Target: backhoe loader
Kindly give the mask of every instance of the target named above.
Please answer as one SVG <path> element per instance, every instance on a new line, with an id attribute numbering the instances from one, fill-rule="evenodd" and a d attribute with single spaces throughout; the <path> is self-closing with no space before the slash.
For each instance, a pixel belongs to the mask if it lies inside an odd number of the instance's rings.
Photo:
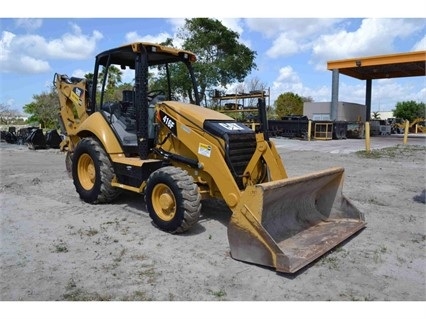
<path id="1" fill-rule="evenodd" d="M 233 259 L 272 268 L 277 272 L 294 273 L 303 268 L 366 226 L 364 216 L 342 193 L 344 168 L 335 167 L 298 177 L 288 177 L 282 159 L 268 133 L 264 99 L 258 101 L 262 126 L 256 131 L 226 115 L 201 105 L 194 67 L 196 56 L 191 52 L 151 43 L 137 42 L 111 49 L 96 55 L 93 79 L 76 78 L 56 73 L 53 81 L 59 94 L 61 126 L 65 137 L 59 148 L 66 153 L 66 166 L 81 200 L 93 204 L 113 202 L 124 190 L 143 195 L 147 210 L 154 225 L 163 231 L 175 234 L 185 232 L 197 223 L 200 217 L 202 199 L 213 198 L 224 201 L 232 213 L 228 227 L 230 253 Z M 131 86 L 118 95 L 113 86 L 118 71 L 134 80 Z M 184 78 L 188 81 L 185 86 L 181 84 Z M 180 81 L 175 82 L 178 73 Z"/>

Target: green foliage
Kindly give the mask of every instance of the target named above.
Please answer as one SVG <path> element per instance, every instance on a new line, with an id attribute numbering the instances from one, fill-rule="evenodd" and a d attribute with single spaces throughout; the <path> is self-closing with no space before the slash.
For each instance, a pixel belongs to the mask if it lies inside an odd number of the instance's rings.
<path id="1" fill-rule="evenodd" d="M 195 99 L 192 93 L 192 83 L 189 77 L 188 71 L 185 65 L 181 64 L 169 64 L 168 69 L 170 76 L 170 86 L 172 89 L 172 95 L 171 99 L 176 101 L 178 96 L 181 97 L 181 100 L 189 99 L 190 103 L 194 103 Z M 149 90 L 157 90 L 161 89 L 163 90 L 169 86 L 167 80 L 166 69 L 163 65 L 158 67 L 154 67 L 158 70 L 155 72 L 150 72 L 149 79 Z"/>
<path id="2" fill-rule="evenodd" d="M 122 94 L 123 90 L 133 90 L 133 84 L 125 82 L 126 83 L 122 83 L 122 71 L 117 67 L 112 64 L 109 68 L 104 99 L 104 101 L 117 101 L 122 100 Z M 106 71 L 105 67 L 103 67 L 101 72 L 99 73 L 98 84 L 102 85 L 104 76 Z M 93 80 L 94 74 L 92 73 L 87 73 L 83 76 L 88 80 Z M 96 100 L 100 101 L 100 85 L 97 90 Z"/>
<path id="3" fill-rule="evenodd" d="M 239 42 L 239 34 L 227 28 L 217 19 L 205 18 L 186 19 L 184 27 L 180 29 L 178 37 L 183 40 L 183 48 L 193 52 L 197 55 L 197 62 L 193 64 L 200 89 L 201 100 L 203 99 L 208 88 L 220 86 L 226 86 L 237 81 L 241 83 L 251 70 L 257 66 L 254 62 L 257 53 Z M 193 101 L 191 88 L 181 88 L 188 93 L 191 101 Z"/>
<path id="4" fill-rule="evenodd" d="M 407 120 L 410 122 L 417 118 L 426 118 L 426 108 L 425 103 L 422 102 L 418 103 L 412 100 L 409 101 L 399 102 L 396 105 L 396 107 L 393 111 L 393 116 L 397 118 L 401 118 L 402 119 Z"/>
<path id="5" fill-rule="evenodd" d="M 291 115 L 303 115 L 303 106 L 304 98 L 298 95 L 291 92 L 287 92 L 278 96 L 278 97 L 274 103 L 275 111 L 277 117 L 280 118 L 284 116 Z"/>
<path id="6" fill-rule="evenodd" d="M 118 85 L 122 82 L 122 71 L 117 67 L 113 65 L 109 65 L 108 72 L 104 66 L 99 74 L 98 84 L 102 84 L 104 80 L 105 74 L 107 74 L 105 93 L 104 100 L 105 101 L 121 100 L 121 91 L 117 90 Z M 91 72 L 85 75 L 86 78 L 90 78 Z"/>
<path id="7" fill-rule="evenodd" d="M 381 119 L 380 114 L 380 112 L 376 111 L 372 113 L 372 118 L 376 120 L 377 120 Z"/>
<path id="8" fill-rule="evenodd" d="M 26 104 L 23 108 L 24 112 L 30 115 L 28 119 L 28 123 L 36 122 L 40 124 L 41 128 L 57 129 L 59 126 L 58 115 L 60 107 L 59 106 L 59 99 L 56 91 L 53 87 L 50 92 L 44 92 L 38 95 L 37 94 L 33 95 L 33 102 Z"/>

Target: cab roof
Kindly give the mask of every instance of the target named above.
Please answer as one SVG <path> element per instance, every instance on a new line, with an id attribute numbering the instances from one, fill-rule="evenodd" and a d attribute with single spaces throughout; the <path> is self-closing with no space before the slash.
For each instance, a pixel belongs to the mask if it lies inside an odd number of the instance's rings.
<path id="1" fill-rule="evenodd" d="M 180 61 L 196 62 L 196 58 L 195 54 L 189 51 L 148 42 L 136 42 L 120 46 L 100 53 L 95 57 L 99 65 L 107 65 L 110 56 L 110 64 L 116 64 L 118 65 L 134 67 L 135 53 L 141 53 L 146 52 L 148 56 L 148 62 L 149 66 L 175 62 Z"/>

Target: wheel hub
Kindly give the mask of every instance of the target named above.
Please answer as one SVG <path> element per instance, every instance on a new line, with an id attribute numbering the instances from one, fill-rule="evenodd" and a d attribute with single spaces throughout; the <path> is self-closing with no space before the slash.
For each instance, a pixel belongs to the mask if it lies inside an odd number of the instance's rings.
<path id="1" fill-rule="evenodd" d="M 160 195 L 159 201 L 160 205 L 163 210 L 169 210 L 173 207 L 174 203 L 173 197 L 169 195 L 171 194 L 164 193 Z"/>
<path id="2" fill-rule="evenodd" d="M 176 213 L 176 200 L 171 190 L 167 185 L 163 184 L 159 184 L 154 187 L 152 197 L 152 201 L 153 207 L 158 217 L 165 221 L 169 221 L 173 219 Z"/>
<path id="3" fill-rule="evenodd" d="M 96 176 L 96 171 L 94 163 L 91 157 L 87 154 L 83 154 L 80 158 L 78 162 L 78 176 L 81 184 L 84 189 L 89 190 L 93 188 L 95 182 Z"/>

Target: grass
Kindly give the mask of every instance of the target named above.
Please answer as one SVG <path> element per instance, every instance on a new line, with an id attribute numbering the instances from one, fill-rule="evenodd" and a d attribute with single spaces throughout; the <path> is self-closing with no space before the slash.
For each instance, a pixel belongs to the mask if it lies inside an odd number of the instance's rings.
<path id="1" fill-rule="evenodd" d="M 373 252 L 373 258 L 376 264 L 377 263 L 382 261 L 382 255 L 386 253 L 387 251 L 387 247 L 383 246 L 381 246 Z"/>
<path id="2" fill-rule="evenodd" d="M 327 265 L 329 269 L 338 269 L 339 266 L 338 259 L 336 256 L 327 256 L 322 259 L 321 262 L 323 265 Z"/>
<path id="3" fill-rule="evenodd" d="M 111 300 L 111 296 L 107 295 L 102 295 L 98 293 L 89 293 L 80 288 L 76 288 L 63 294 L 62 299 L 66 301 L 109 301 Z"/>
<path id="4" fill-rule="evenodd" d="M 406 157 L 411 155 L 415 152 L 426 152 L 426 146 L 412 145 L 397 145 L 395 146 L 379 149 L 370 150 L 370 153 L 364 150 L 355 152 L 359 157 L 375 159 L 380 158 L 394 158 L 398 156 L 404 156 Z"/>
<path id="5" fill-rule="evenodd" d="M 66 243 L 61 240 L 60 239 L 59 243 L 54 244 L 54 247 L 53 252 L 60 253 L 64 253 L 68 252 L 68 248 Z"/>
<path id="6" fill-rule="evenodd" d="M 373 301 L 376 299 L 369 294 L 368 295 L 364 297 L 360 297 L 356 296 L 351 292 L 347 292 L 349 293 L 340 293 L 339 296 L 343 298 L 347 299 L 351 301 Z"/>
<path id="7" fill-rule="evenodd" d="M 142 271 L 139 271 L 138 274 L 139 277 L 147 277 L 151 278 L 155 277 L 156 273 L 154 268 L 152 267 L 149 268 Z"/>
<path id="8" fill-rule="evenodd" d="M 151 301 L 152 299 L 148 297 L 146 292 L 142 291 L 134 291 L 131 296 L 127 296 L 120 300 L 123 301 Z"/>
<path id="9" fill-rule="evenodd" d="M 221 299 L 227 295 L 225 291 L 221 289 L 219 291 L 215 291 L 209 290 L 210 293 L 214 296 Z"/>
<path id="10" fill-rule="evenodd" d="M 340 247 L 337 247 L 331 251 L 329 252 L 332 254 L 322 257 L 321 262 L 322 265 L 327 265 L 329 269 L 333 270 L 334 269 L 338 269 L 339 267 L 339 258 L 345 258 L 349 255 L 349 251 L 348 251 L 343 248 L 339 246 Z"/>
<path id="11" fill-rule="evenodd" d="M 150 284 L 154 283 L 157 278 L 161 273 L 160 274 L 156 272 L 155 267 L 151 265 L 142 265 L 139 267 L 146 267 L 146 269 L 140 271 L 139 270 L 137 274 L 140 279 L 142 279 L 146 280 L 146 282 Z"/>
<path id="12" fill-rule="evenodd" d="M 91 237 L 96 235 L 100 232 L 98 230 L 93 228 L 89 226 L 89 229 L 87 230 L 85 230 L 79 229 L 77 232 L 80 236 L 81 239 L 84 235 L 85 236 Z"/>
<path id="13" fill-rule="evenodd" d="M 69 301 L 107 301 L 111 300 L 111 296 L 107 295 L 103 295 L 96 293 L 89 293 L 86 291 L 80 288 L 78 288 L 76 283 L 74 279 L 70 278 L 65 288 L 66 292 L 62 295 L 62 300 Z"/>

